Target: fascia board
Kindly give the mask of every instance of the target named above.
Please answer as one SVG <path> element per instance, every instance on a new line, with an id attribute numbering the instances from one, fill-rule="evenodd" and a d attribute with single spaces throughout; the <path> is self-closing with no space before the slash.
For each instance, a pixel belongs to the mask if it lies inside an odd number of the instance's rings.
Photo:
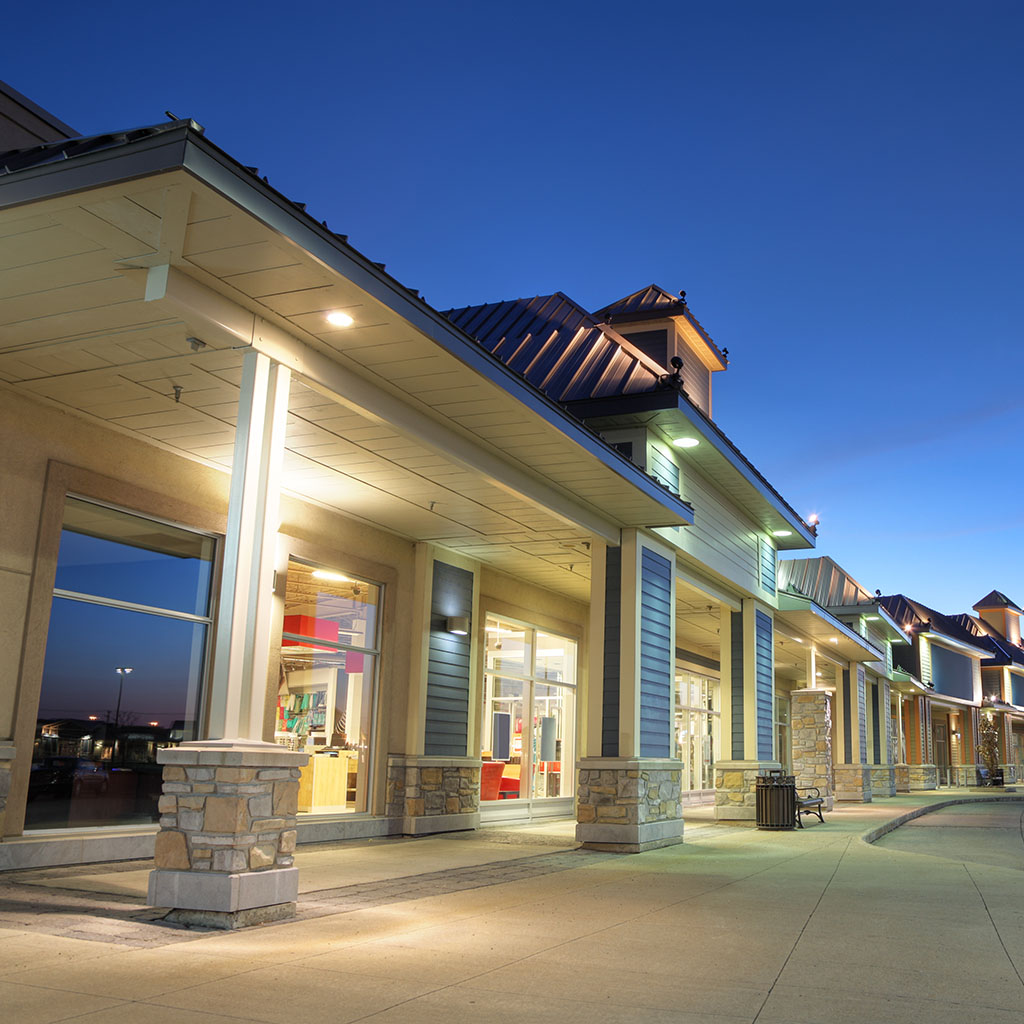
<path id="1" fill-rule="evenodd" d="M 57 160 L 0 176 L 0 209 L 77 193 L 123 181 L 133 180 L 177 169 L 183 166 L 190 131 L 185 125 L 176 129 L 135 140 L 129 144 L 102 149 L 67 160 Z"/>

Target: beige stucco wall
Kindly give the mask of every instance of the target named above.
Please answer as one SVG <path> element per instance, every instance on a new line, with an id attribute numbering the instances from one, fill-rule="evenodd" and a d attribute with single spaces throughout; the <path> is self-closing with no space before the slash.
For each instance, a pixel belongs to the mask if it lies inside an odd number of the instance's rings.
<path id="1" fill-rule="evenodd" d="M 16 750 L 6 814 L 0 809 L 0 835 L 20 832 L 36 718 L 64 496 L 68 491 L 215 533 L 225 530 L 229 474 L 197 463 L 85 419 L 25 398 L 0 385 L 0 722 L 0 748 L 13 742 Z M 398 626 L 411 620 L 414 552 L 412 543 L 286 495 L 282 501 L 278 556 L 286 567 L 289 554 L 349 571 L 384 585 L 380 690 L 376 728 L 376 757 L 402 749 L 409 670 L 409 631 Z M 273 656 L 268 675 L 266 737 L 271 738 L 278 666 Z M 383 811 L 384 770 L 375 766 L 370 810 Z M 279 587 L 275 640 L 279 641 L 283 608 L 283 587 Z"/>

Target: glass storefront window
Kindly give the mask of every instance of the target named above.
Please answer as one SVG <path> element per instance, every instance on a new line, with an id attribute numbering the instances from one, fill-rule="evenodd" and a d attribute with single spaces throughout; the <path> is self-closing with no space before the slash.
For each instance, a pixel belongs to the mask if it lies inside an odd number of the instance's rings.
<path id="1" fill-rule="evenodd" d="M 48 636 L 25 820 L 26 829 L 102 826 L 156 821 L 162 774 L 156 760 L 157 749 L 196 738 L 209 625 L 210 591 L 215 543 L 213 537 L 71 496 L 66 501 Z"/>
<path id="2" fill-rule="evenodd" d="M 676 755 L 684 764 L 682 789 L 692 791 L 711 790 L 714 786 L 714 765 L 720 740 L 719 680 L 677 669 L 675 695 Z"/>
<path id="3" fill-rule="evenodd" d="M 483 698 L 481 801 L 570 796 L 574 794 L 573 774 L 575 751 L 575 694 L 577 647 L 576 641 L 489 615 L 486 621 L 486 660 Z"/>
<path id="4" fill-rule="evenodd" d="M 300 779 L 299 812 L 365 811 L 367 807 L 370 750 L 373 721 L 381 592 L 379 585 L 290 559 L 286 589 L 275 741 L 294 750 L 305 750 L 312 755 Z"/>

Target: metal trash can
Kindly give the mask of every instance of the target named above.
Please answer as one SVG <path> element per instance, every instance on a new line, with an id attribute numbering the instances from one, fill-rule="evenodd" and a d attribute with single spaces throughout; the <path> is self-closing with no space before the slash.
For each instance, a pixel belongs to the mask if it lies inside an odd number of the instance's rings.
<path id="1" fill-rule="evenodd" d="M 772 770 L 756 777 L 756 825 L 761 830 L 791 830 L 795 828 L 796 812 L 796 789 L 794 776 L 783 775 L 782 770 Z"/>

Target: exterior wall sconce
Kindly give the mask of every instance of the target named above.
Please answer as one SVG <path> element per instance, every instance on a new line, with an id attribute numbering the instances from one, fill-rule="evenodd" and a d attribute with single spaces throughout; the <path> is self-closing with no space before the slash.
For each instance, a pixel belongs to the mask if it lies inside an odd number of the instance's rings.
<path id="1" fill-rule="evenodd" d="M 446 627 L 447 632 L 456 635 L 464 636 L 469 634 L 470 626 L 470 620 L 468 616 L 451 616 L 446 619 Z"/>

